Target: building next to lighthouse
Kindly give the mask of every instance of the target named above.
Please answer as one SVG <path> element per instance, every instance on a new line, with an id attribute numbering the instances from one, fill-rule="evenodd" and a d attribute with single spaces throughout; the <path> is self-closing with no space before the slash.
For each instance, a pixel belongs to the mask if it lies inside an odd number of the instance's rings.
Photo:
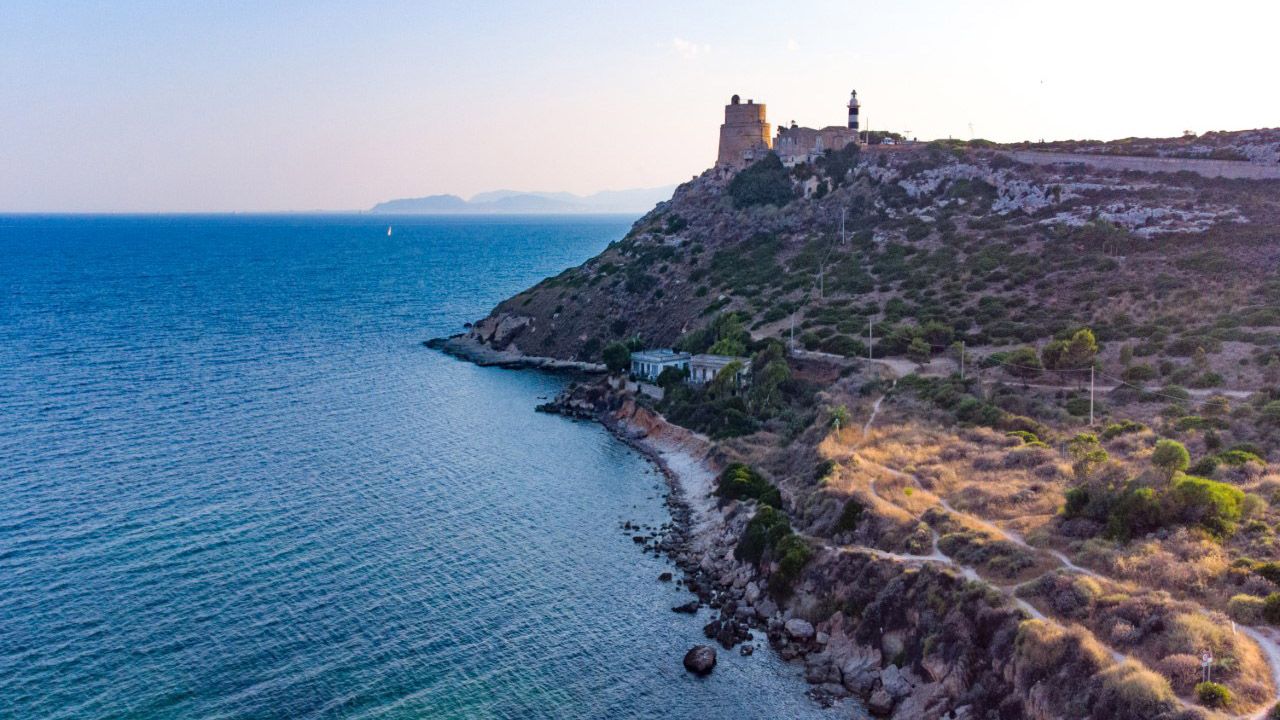
<path id="1" fill-rule="evenodd" d="M 817 129 L 797 126 L 794 122 L 788 127 L 779 129 L 772 149 L 778 154 L 784 165 L 791 166 L 802 163 L 812 162 L 829 150 L 838 151 L 851 144 L 859 143 L 859 118 L 860 106 L 855 89 L 847 103 L 848 118 L 847 125 L 833 125 Z"/>

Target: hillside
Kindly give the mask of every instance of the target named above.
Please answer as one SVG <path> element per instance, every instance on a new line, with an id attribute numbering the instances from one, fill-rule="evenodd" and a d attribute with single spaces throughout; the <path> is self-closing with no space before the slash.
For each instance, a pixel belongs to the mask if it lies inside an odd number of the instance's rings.
<path id="1" fill-rule="evenodd" d="M 788 170 L 772 156 L 739 173 L 709 171 L 676 191 L 605 252 L 500 304 L 448 347 L 457 352 L 600 362 L 606 348 L 671 346 L 749 356 L 751 385 L 689 388 L 668 381 L 661 401 L 598 389 L 578 393 L 606 417 L 637 405 L 707 436 L 732 545 L 691 570 L 691 579 L 727 623 L 743 617 L 765 629 L 782 656 L 806 662 L 806 677 L 827 696 L 859 695 L 879 714 L 903 717 L 1172 718 L 1256 716 L 1269 710 L 1280 688 L 1280 475 L 1269 465 L 1280 453 L 1280 181 L 1215 178 L 1220 160 L 1269 169 L 1276 163 L 1256 150 L 1280 142 L 1280 131 L 1272 130 L 1146 141 L 1133 154 L 1062 143 L 1043 148 L 1082 156 L 1069 164 L 982 142 L 854 148 Z M 1091 161 L 1099 155 L 1180 158 L 1180 172 L 1149 174 Z M 810 623 L 824 643 L 795 637 L 792 619 Z M 1202 686 L 1199 656 L 1209 650 L 1214 684 Z"/>

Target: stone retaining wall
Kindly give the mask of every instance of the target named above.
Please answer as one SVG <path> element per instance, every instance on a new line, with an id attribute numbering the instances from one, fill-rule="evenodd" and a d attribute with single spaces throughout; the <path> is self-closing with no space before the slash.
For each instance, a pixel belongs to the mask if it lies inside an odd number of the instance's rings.
<path id="1" fill-rule="evenodd" d="M 1106 155 L 1094 155 L 1070 153 L 1030 151 L 1001 151 L 1004 155 L 1021 162 L 1034 165 L 1083 164 L 1100 169 L 1121 170 L 1131 170 L 1153 173 L 1174 173 L 1188 171 L 1205 177 L 1261 180 L 1280 179 L 1280 165 L 1269 165 L 1243 161 Z"/>

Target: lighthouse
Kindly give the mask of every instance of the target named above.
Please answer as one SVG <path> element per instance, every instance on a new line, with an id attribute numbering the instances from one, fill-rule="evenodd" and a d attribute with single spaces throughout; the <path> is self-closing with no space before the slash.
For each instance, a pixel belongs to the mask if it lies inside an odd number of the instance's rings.
<path id="1" fill-rule="evenodd" d="M 853 90 L 848 104 L 848 128 L 856 132 L 859 128 L 859 115 L 860 105 L 857 96 L 856 90 Z"/>

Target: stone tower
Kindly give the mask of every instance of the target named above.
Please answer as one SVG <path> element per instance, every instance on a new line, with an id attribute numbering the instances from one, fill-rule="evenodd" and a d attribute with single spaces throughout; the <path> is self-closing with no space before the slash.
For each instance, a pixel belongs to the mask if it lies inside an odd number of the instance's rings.
<path id="1" fill-rule="evenodd" d="M 859 117 L 860 105 L 857 96 L 856 90 L 851 91 L 851 97 L 848 103 L 848 128 L 856 132 L 859 130 Z"/>
<path id="2" fill-rule="evenodd" d="M 741 168 L 762 157 L 771 149 L 771 126 L 766 120 L 766 104 L 755 104 L 752 99 L 743 104 L 738 95 L 733 95 L 729 105 L 725 105 L 725 122 L 721 126 L 717 167 Z"/>

